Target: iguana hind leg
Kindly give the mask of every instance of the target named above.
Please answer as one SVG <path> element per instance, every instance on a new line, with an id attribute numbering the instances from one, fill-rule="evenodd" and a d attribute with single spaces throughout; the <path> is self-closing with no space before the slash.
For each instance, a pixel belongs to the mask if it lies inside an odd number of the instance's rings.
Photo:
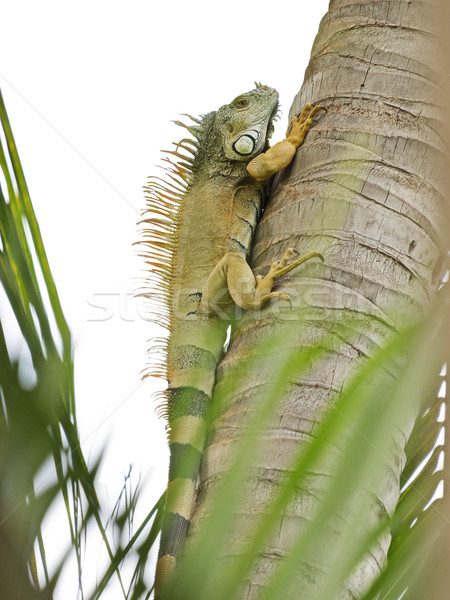
<path id="1" fill-rule="evenodd" d="M 316 252 L 312 252 L 289 263 L 295 251 L 290 247 L 281 260 L 273 263 L 265 276 L 256 277 L 242 254 L 230 252 L 224 255 L 210 275 L 203 292 L 202 299 L 202 310 L 209 312 L 215 312 L 215 298 L 223 298 L 223 290 L 227 288 L 235 304 L 246 310 L 262 307 L 270 298 L 277 298 L 289 300 L 289 296 L 283 292 L 272 291 L 273 284 L 277 279 L 311 258 L 317 257 L 323 260 L 322 254 Z"/>

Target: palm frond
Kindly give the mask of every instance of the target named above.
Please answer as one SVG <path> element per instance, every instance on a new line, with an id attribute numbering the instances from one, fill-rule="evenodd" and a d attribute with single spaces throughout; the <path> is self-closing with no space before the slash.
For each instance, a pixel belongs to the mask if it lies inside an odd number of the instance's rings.
<path id="1" fill-rule="evenodd" d="M 132 596 L 121 579 L 120 564 L 126 552 L 113 550 L 104 526 L 94 481 L 100 460 L 88 469 L 82 452 L 75 411 L 72 338 L 59 299 L 32 204 L 4 103 L 0 93 L 0 120 L 3 128 L 0 134 L 0 280 L 3 291 L 0 306 L 2 322 L 9 327 L 0 327 L 0 588 L 7 598 L 50 598 L 68 553 L 74 552 L 78 568 L 78 580 L 81 587 L 84 549 L 88 522 L 95 521 L 109 556 L 108 580 L 113 574 L 118 578 L 124 599 Z M 41 526 L 52 505 L 58 499 L 64 503 L 70 534 L 66 552 L 62 551 L 59 565 L 50 574 L 46 560 L 46 550 Z M 120 530 L 127 519 L 133 512 L 136 498 L 132 499 L 123 512 L 115 515 L 110 527 Z M 157 510 L 158 504 L 151 511 L 128 544 L 126 550 L 141 542 L 140 536 Z M 40 475 L 51 460 L 54 476 L 43 481 Z M 135 577 L 136 586 L 143 587 L 142 559 L 139 558 L 140 570 Z M 103 581 L 94 594 L 97 598 L 105 586 Z M 153 543 L 157 534 L 153 529 L 148 538 Z"/>

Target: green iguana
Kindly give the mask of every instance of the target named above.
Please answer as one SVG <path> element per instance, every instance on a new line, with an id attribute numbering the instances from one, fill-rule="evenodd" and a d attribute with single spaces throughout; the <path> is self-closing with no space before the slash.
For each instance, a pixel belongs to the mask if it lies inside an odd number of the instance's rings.
<path id="1" fill-rule="evenodd" d="M 278 110 L 278 92 L 267 86 L 256 83 L 256 88 L 198 120 L 188 116 L 195 124 L 191 127 L 177 121 L 192 134 L 195 139 L 184 139 L 168 152 L 176 158 L 176 163 L 167 157 L 170 183 L 152 177 L 147 188 L 148 218 L 144 219 L 144 242 L 149 249 L 144 255 L 152 273 L 151 283 L 159 289 L 155 299 L 155 321 L 167 327 L 169 335 L 152 348 L 161 356 L 149 374 L 167 379 L 169 388 L 163 392 L 161 411 L 168 420 L 170 456 L 169 478 L 155 585 L 155 599 L 161 599 L 164 586 L 171 576 L 183 546 L 196 498 L 196 484 L 206 435 L 205 418 L 214 385 L 216 367 L 223 353 L 227 330 L 235 304 L 244 309 L 260 308 L 271 298 L 289 299 L 285 293 L 271 290 L 275 281 L 308 259 L 322 256 L 315 252 L 291 261 L 295 250 L 288 248 L 280 261 L 272 264 L 264 277 L 255 277 L 247 262 L 253 235 L 262 211 L 267 181 L 291 162 L 320 108 L 306 105 L 299 118 L 293 117 L 286 139 L 269 148 L 268 141 L 273 131 L 273 122 Z"/>

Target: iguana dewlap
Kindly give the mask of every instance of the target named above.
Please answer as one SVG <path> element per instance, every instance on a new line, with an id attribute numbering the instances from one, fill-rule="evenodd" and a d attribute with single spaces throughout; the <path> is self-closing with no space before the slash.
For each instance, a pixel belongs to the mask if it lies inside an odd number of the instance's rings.
<path id="1" fill-rule="evenodd" d="M 259 308 L 272 298 L 288 299 L 285 294 L 271 289 L 277 279 L 306 260 L 320 254 L 312 253 L 291 262 L 294 251 L 290 248 L 278 263 L 272 264 L 266 276 L 255 278 L 247 262 L 253 235 L 262 211 L 266 181 L 290 163 L 312 123 L 312 119 L 320 108 L 306 105 L 299 118 L 294 117 L 285 139 L 271 148 L 268 144 L 278 107 L 278 93 L 270 87 L 256 84 L 256 88 L 198 120 L 193 119 L 196 125 L 187 128 L 195 139 L 183 139 L 170 154 L 176 157 L 177 163 L 168 159 L 170 183 L 162 183 L 157 179 L 151 179 L 148 188 L 148 218 L 143 221 L 146 227 L 144 234 L 148 250 L 145 255 L 152 274 L 151 281 L 159 291 L 154 300 L 156 321 L 167 326 L 169 338 L 160 341 L 159 350 L 163 350 L 164 358 L 150 374 L 166 378 L 168 382 L 161 410 L 168 420 L 170 456 L 169 478 L 155 585 L 155 599 L 162 599 L 164 585 L 171 575 L 181 552 L 196 498 L 195 490 L 206 433 L 205 418 L 214 385 L 216 367 L 222 354 L 227 330 L 235 305 L 245 309 Z"/>

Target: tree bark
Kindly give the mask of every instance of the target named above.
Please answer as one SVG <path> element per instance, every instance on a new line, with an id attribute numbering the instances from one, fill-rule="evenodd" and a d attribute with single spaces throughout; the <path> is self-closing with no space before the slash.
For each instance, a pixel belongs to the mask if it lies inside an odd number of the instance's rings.
<path id="1" fill-rule="evenodd" d="M 285 330 L 288 346 L 303 348 L 313 346 L 323 331 L 340 340 L 308 373 L 290 382 L 263 435 L 264 447 L 253 461 L 248 502 L 239 508 L 238 521 L 248 523 L 263 510 L 285 476 L 291 457 L 312 435 L 356 370 L 400 328 L 426 311 L 434 297 L 441 277 L 446 217 L 444 189 L 447 169 L 446 148 L 441 132 L 441 73 L 437 65 L 439 12 L 437 0 L 331 0 L 329 10 L 321 23 L 301 90 L 295 99 L 289 115 L 298 114 L 306 102 L 325 106 L 291 166 L 276 180 L 268 206 L 257 229 L 253 252 L 253 267 L 263 275 L 272 261 L 279 259 L 290 246 L 301 255 L 314 251 L 322 252 L 325 262 L 311 261 L 286 276 L 277 288 L 291 295 L 292 307 L 273 301 L 257 315 L 246 314 L 233 334 L 229 348 L 218 370 L 217 387 L 225 384 L 234 366 L 251 353 L 257 343 Z M 262 370 L 250 374 L 230 396 L 219 418 L 215 421 L 212 436 L 204 455 L 199 498 L 189 534 L 195 538 L 197 525 L 209 510 L 209 501 L 226 470 L 230 454 L 247 426 L 243 415 L 253 412 L 270 376 Z M 283 515 L 276 535 L 265 548 L 239 599 L 257 599 L 282 556 L 288 551 L 293 537 L 311 517 L 324 480 L 333 473 L 310 474 L 308 490 L 299 490 Z M 360 535 L 380 517 L 394 510 L 399 494 L 399 480 L 404 460 L 404 445 L 415 418 L 413 411 L 400 427 L 391 458 L 396 469 L 387 469 L 383 481 L 373 482 L 374 508 L 361 525 Z M 382 537 L 346 584 L 339 598 L 357 598 L 383 565 L 389 545 L 388 535 Z M 312 598 L 320 585 L 321 573 L 327 569 L 327 557 L 313 556 L 309 565 L 298 566 L 301 579 L 292 597 Z M 233 533 L 224 556 L 236 551 L 240 535 Z M 292 320 L 292 316 L 301 314 L 302 320 Z"/>

